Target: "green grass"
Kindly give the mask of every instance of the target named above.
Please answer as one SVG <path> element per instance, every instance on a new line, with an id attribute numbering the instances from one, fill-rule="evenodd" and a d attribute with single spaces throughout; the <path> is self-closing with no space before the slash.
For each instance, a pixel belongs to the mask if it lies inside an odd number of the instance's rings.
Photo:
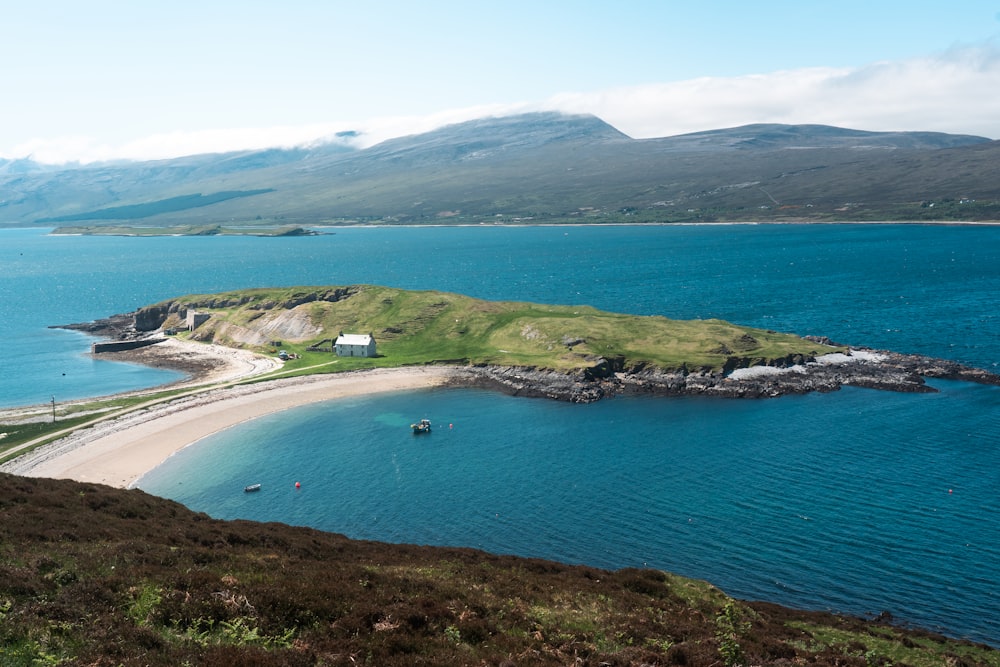
<path id="1" fill-rule="evenodd" d="M 193 335 L 195 339 L 276 352 L 275 345 L 245 343 L 253 332 L 265 330 L 281 344 L 280 348 L 302 356 L 286 364 L 287 371 L 325 372 L 432 363 L 488 364 L 542 368 L 569 372 L 593 367 L 602 359 L 613 360 L 624 369 L 702 370 L 717 371 L 737 360 L 740 366 L 764 363 L 796 356 L 809 357 L 838 350 L 794 335 L 741 326 L 718 320 L 674 320 L 657 316 L 638 316 L 601 311 L 588 306 L 547 305 L 519 302 L 491 302 L 439 291 L 412 291 L 368 285 L 347 287 L 260 289 L 209 295 L 195 295 L 172 300 L 172 308 L 192 309 L 212 315 Z M 373 333 L 378 344 L 378 357 L 371 359 L 332 358 L 329 353 L 308 351 L 309 347 L 324 339 L 334 338 L 340 332 Z"/>
<path id="2" fill-rule="evenodd" d="M 59 418 L 53 422 L 50 418 L 43 421 L 36 421 L 13 424 L 0 424 L 0 433 L 6 434 L 0 440 L 0 464 L 30 450 L 20 450 L 13 454 L 5 454 L 11 450 L 33 440 L 40 439 L 36 447 L 51 441 L 45 437 L 51 435 L 53 440 L 65 430 L 75 428 L 95 418 L 92 416 L 79 416 L 68 418 Z"/>
<path id="3" fill-rule="evenodd" d="M 789 627 L 800 630 L 808 635 L 808 639 L 797 642 L 798 647 L 810 651 L 840 652 L 846 657 L 862 657 L 869 664 L 903 664 L 915 667 L 939 667 L 943 665 L 958 664 L 963 659 L 976 663 L 1000 667 L 1000 652 L 971 644 L 958 645 L 944 637 L 916 636 L 893 627 L 883 627 L 877 632 L 844 629 L 801 621 L 788 622 Z"/>

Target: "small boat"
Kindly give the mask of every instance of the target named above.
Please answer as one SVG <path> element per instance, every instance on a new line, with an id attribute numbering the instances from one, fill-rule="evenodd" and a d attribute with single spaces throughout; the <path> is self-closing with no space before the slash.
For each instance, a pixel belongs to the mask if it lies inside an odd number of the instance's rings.
<path id="1" fill-rule="evenodd" d="M 411 424 L 411 428 L 414 434 L 430 433 L 431 429 L 431 422 L 427 419 L 421 419 L 419 422 Z"/>
<path id="2" fill-rule="evenodd" d="M 244 492 L 258 492 L 261 488 L 261 484 L 259 483 L 248 485 L 244 487 Z"/>

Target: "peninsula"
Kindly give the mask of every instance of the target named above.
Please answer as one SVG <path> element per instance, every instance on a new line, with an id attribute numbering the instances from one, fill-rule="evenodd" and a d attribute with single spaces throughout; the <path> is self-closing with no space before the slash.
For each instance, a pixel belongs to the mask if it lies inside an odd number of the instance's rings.
<path id="1" fill-rule="evenodd" d="M 14 422 L 0 445 L 0 470 L 21 475 L 66 478 L 125 487 L 191 442 L 257 416 L 317 401 L 358 394 L 436 386 L 478 386 L 517 395 L 585 403 L 616 395 L 701 396 L 724 398 L 771 398 L 787 394 L 834 391 L 845 385 L 905 392 L 934 392 L 923 378 L 947 378 L 1000 386 L 1000 376 L 945 360 L 839 345 L 826 340 L 740 326 L 717 320 L 679 321 L 663 317 L 614 314 L 587 307 L 486 301 L 440 291 L 413 291 L 370 285 L 245 290 L 175 298 L 98 321 L 65 326 L 112 339 L 93 346 L 100 357 L 181 370 L 191 377 L 177 385 L 60 406 L 60 419 L 47 405 L 0 412 L 0 423 Z M 336 347 L 344 332 L 371 344 L 362 357 Z"/>
<path id="2" fill-rule="evenodd" d="M 248 350 L 271 356 L 282 354 L 283 375 L 325 374 L 351 370 L 432 365 L 454 366 L 464 383 L 495 387 L 513 394 L 587 402 L 618 394 L 703 395 L 736 398 L 758 398 L 836 389 L 848 385 L 909 392 L 932 392 L 924 377 L 956 379 L 1000 385 L 1000 376 L 946 360 L 841 345 L 822 337 L 796 335 L 736 325 L 720 320 L 681 320 L 604 312 L 590 307 L 485 301 L 447 292 L 406 290 L 370 285 L 347 286 L 258 289 L 176 298 L 96 322 L 68 326 L 112 339 L 148 342 L 171 332 L 179 338 Z M 376 356 L 336 356 L 333 341 L 342 332 L 365 333 L 378 343 Z M 169 356 L 161 358 L 152 345 L 127 355 L 133 360 L 153 365 L 178 366 Z"/>

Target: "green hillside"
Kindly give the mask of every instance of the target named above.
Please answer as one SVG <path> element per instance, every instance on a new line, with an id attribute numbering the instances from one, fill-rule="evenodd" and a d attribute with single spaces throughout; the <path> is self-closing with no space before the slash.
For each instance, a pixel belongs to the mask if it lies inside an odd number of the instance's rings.
<path id="1" fill-rule="evenodd" d="M 411 291 L 379 286 L 359 285 L 343 287 L 260 289 L 179 298 L 149 307 L 147 311 L 163 314 L 152 323 L 167 327 L 182 327 L 182 314 L 192 309 L 212 316 L 190 335 L 197 340 L 268 350 L 278 346 L 302 356 L 288 367 L 311 367 L 330 359 L 329 353 L 310 351 L 309 347 L 328 347 L 339 332 L 373 333 L 379 345 L 377 359 L 338 359 L 336 368 L 322 367 L 325 371 L 351 368 L 453 362 L 542 368 L 562 371 L 588 369 L 606 359 L 623 369 L 650 367 L 668 370 L 719 370 L 728 365 L 750 365 L 826 353 L 837 349 L 793 335 L 734 325 L 720 320 L 680 321 L 658 316 L 636 316 L 600 311 L 588 306 L 547 305 L 518 302 L 491 302 L 439 291 Z"/>

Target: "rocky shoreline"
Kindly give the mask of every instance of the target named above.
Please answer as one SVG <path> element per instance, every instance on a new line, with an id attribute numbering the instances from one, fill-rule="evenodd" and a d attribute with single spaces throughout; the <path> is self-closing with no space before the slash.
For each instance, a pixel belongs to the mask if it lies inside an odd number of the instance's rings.
<path id="1" fill-rule="evenodd" d="M 816 360 L 781 368 L 773 366 L 755 366 L 728 372 L 670 372 L 657 369 L 611 370 L 597 375 L 592 368 L 576 372 L 564 372 L 537 368 L 488 365 L 457 367 L 450 383 L 456 386 L 472 386 L 496 390 L 514 396 L 536 397 L 580 403 L 588 403 L 615 396 L 646 395 L 667 397 L 682 396 L 699 396 L 725 398 L 773 398 L 785 395 L 836 391 L 845 386 L 911 393 L 932 393 L 938 391 L 926 383 L 925 378 L 946 379 L 1000 386 L 1000 375 L 950 361 L 919 355 L 907 355 L 883 350 L 855 349 L 848 354 L 827 355 Z M 156 345 L 131 351 L 101 354 L 108 358 L 181 371 L 197 376 L 212 371 L 218 362 L 210 357 L 183 355 Z"/>
<path id="2" fill-rule="evenodd" d="M 586 403 L 620 395 L 699 396 L 727 398 L 771 398 L 784 395 L 835 391 L 847 386 L 911 393 L 930 393 L 938 391 L 926 383 L 925 378 L 947 379 L 1000 386 L 1000 375 L 944 359 L 865 348 L 853 348 L 845 353 L 835 353 L 811 359 L 789 359 L 772 366 L 748 366 L 747 360 L 733 357 L 721 372 L 703 369 L 674 371 L 646 367 L 626 368 L 620 360 L 595 359 L 588 368 L 567 372 L 537 368 L 493 365 L 476 365 L 457 368 L 452 384 L 488 388 L 514 395 Z M 102 353 L 101 357 L 182 371 L 195 376 L 210 372 L 218 362 L 212 359 L 180 354 L 153 345 L 131 351 Z M 113 340 L 127 340 L 148 337 L 151 333 L 135 329 L 135 313 L 84 323 L 58 327 L 83 331 Z M 831 346 L 846 347 L 824 338 L 817 340 Z"/>
<path id="3" fill-rule="evenodd" d="M 618 395 L 697 396 L 732 398 L 772 398 L 784 395 L 835 391 L 845 386 L 850 386 L 909 393 L 932 393 L 938 391 L 926 383 L 925 378 L 947 379 L 1000 386 L 1000 375 L 950 361 L 919 355 L 908 355 L 887 351 L 854 348 L 849 354 L 827 355 L 811 361 L 786 367 L 760 366 L 737 369 L 731 372 L 669 372 L 657 369 L 611 370 L 602 376 L 594 376 L 590 370 L 574 374 L 530 368 L 494 366 L 470 367 L 464 374 L 470 384 L 500 390 L 512 395 L 540 397 L 577 402 L 591 402 Z"/>

